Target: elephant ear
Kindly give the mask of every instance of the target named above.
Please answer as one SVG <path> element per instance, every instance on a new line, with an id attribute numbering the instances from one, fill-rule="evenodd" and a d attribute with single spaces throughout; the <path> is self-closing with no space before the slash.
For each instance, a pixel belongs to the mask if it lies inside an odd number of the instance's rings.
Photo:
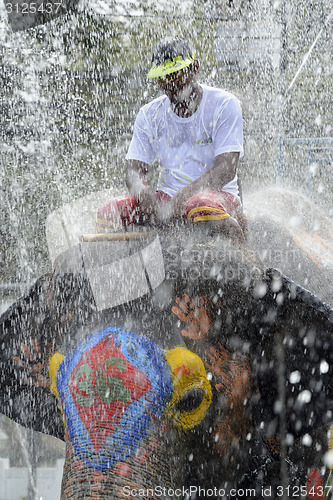
<path id="1" fill-rule="evenodd" d="M 2 346 L 0 356 L 0 378 L 1 382 L 0 397 L 0 412 L 23 426 L 63 439 L 64 433 L 61 415 L 57 407 L 57 400 L 51 393 L 50 387 L 51 383 L 49 375 L 49 362 L 53 353 L 61 349 L 74 326 L 80 325 L 92 312 L 94 305 L 89 288 L 81 275 L 46 275 L 37 280 L 28 292 L 11 306 L 0 318 L 0 342 Z"/>
<path id="2" fill-rule="evenodd" d="M 333 391 L 332 386 L 332 360 L 331 338 L 333 331 L 333 311 L 319 299 L 273 268 L 251 277 L 251 264 L 243 269 L 232 263 L 235 273 L 225 273 L 224 261 L 219 265 L 210 257 L 209 273 L 202 268 L 205 258 L 204 254 L 197 258 L 196 281 L 185 278 L 179 280 L 176 299 L 172 309 L 187 347 L 197 353 L 202 358 L 212 385 L 216 410 L 209 415 L 211 433 L 210 446 L 212 470 L 217 462 L 226 465 L 235 464 L 229 475 L 236 484 L 236 462 L 243 463 L 248 472 L 244 477 L 244 486 L 259 484 L 258 474 L 274 478 L 280 484 L 281 449 L 289 464 L 296 463 L 298 469 L 289 468 L 290 478 L 302 473 L 309 467 L 314 467 L 323 456 L 327 440 L 326 429 L 321 429 L 332 420 Z M 208 459 L 206 449 L 204 463 L 199 456 L 194 466 L 195 474 L 202 473 L 202 483 L 208 480 L 205 474 Z"/>
<path id="3" fill-rule="evenodd" d="M 275 269 L 261 270 L 251 254 L 215 244 L 196 246 L 196 266 L 189 259 L 178 282 L 177 295 L 172 311 L 181 323 L 180 329 L 186 345 L 200 355 L 205 362 L 207 370 L 213 373 L 212 385 L 231 392 L 234 384 L 230 378 L 230 387 L 223 387 L 229 376 L 226 371 L 230 365 L 230 358 L 240 355 L 251 360 L 251 374 L 255 389 L 252 408 L 254 420 L 263 433 L 273 435 L 286 432 L 295 440 L 317 429 L 332 420 L 333 397 L 332 380 L 333 354 L 331 348 L 333 329 L 333 310 L 315 296 Z M 245 360 L 242 370 L 249 371 Z"/>
<path id="4" fill-rule="evenodd" d="M 173 392 L 171 400 L 168 403 L 165 414 L 169 421 L 178 428 L 185 431 L 193 429 L 200 424 L 206 415 L 207 411 L 211 404 L 212 400 L 212 394 L 211 385 L 208 379 L 204 365 L 201 359 L 195 354 L 187 349 L 183 346 L 178 346 L 166 352 L 165 354 L 170 370 L 173 387 Z"/>
<path id="5" fill-rule="evenodd" d="M 274 269 L 268 269 L 261 289 L 255 292 L 262 295 L 253 311 L 251 318 L 256 327 L 255 331 L 251 328 L 253 337 L 252 351 L 255 361 L 256 378 L 261 396 L 260 400 L 254 408 L 255 420 L 270 434 L 279 432 L 282 419 L 285 432 L 297 439 L 332 421 L 333 395 L 332 379 L 333 367 L 332 337 L 333 333 L 333 310 L 312 294 Z"/>

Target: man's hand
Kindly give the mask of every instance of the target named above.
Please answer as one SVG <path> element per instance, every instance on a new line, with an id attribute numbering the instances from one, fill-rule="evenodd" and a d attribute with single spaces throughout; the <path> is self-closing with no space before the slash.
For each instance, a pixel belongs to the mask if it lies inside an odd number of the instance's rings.
<path id="1" fill-rule="evenodd" d="M 195 194 L 206 191 L 221 191 L 224 185 L 233 180 L 236 174 L 237 170 L 239 156 L 239 152 L 233 152 L 229 153 L 224 153 L 216 157 L 214 166 L 200 177 L 193 182 L 176 193 L 172 198 L 170 202 L 167 206 L 162 206 L 160 210 L 161 214 L 160 218 L 165 222 L 173 218 L 182 217 L 185 212 L 186 203 Z"/>
<path id="2" fill-rule="evenodd" d="M 148 176 L 149 165 L 143 162 L 136 160 L 129 160 L 127 164 L 126 183 L 130 192 L 136 199 L 139 205 L 142 215 L 154 216 L 156 221 L 162 223 L 168 223 L 171 219 L 180 215 L 183 213 L 183 201 L 178 199 L 171 199 L 169 203 L 159 203 L 155 191 L 151 188 Z M 181 203 L 181 208 L 179 205 L 179 200 Z"/>
<path id="3" fill-rule="evenodd" d="M 148 216 L 154 216 L 157 222 L 167 223 L 174 218 L 182 217 L 185 211 L 187 201 L 194 195 L 200 192 L 207 191 L 219 191 L 229 182 L 234 178 L 236 174 L 239 156 L 239 152 L 233 152 L 229 153 L 224 153 L 216 157 L 214 166 L 195 181 L 176 193 L 168 204 L 159 204 L 156 195 L 150 184 L 148 176 L 149 165 L 143 162 L 136 160 L 129 160 L 127 166 L 126 183 L 130 192 L 138 201 L 142 213 Z"/>
<path id="4" fill-rule="evenodd" d="M 155 191 L 150 187 L 150 183 L 147 175 L 149 167 L 149 165 L 143 162 L 136 160 L 131 160 L 127 162 L 126 183 L 130 192 L 136 199 L 139 205 L 142 214 L 149 216 L 154 215 L 157 209 L 158 203 Z"/>
<path id="5" fill-rule="evenodd" d="M 146 186 L 140 193 L 136 198 L 138 202 L 142 214 L 149 216 L 153 215 L 157 215 L 158 211 L 158 202 L 157 197 L 155 191 L 148 186 Z"/>
<path id="6" fill-rule="evenodd" d="M 163 223 L 165 224 L 169 223 L 172 219 L 179 217 L 182 213 L 178 211 L 176 205 L 173 201 L 173 197 L 168 203 L 159 203 L 157 207 L 155 215 L 156 217 L 157 222 Z"/>

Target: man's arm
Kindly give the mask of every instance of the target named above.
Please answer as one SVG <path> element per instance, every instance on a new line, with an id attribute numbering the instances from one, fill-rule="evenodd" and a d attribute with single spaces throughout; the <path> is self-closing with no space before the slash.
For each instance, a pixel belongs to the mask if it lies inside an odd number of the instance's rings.
<path id="1" fill-rule="evenodd" d="M 149 165 L 144 162 L 136 160 L 128 160 L 127 165 L 126 180 L 126 184 L 129 191 L 137 200 L 143 213 L 148 215 L 155 214 L 157 209 L 157 200 L 155 191 L 151 188 L 148 176 Z"/>
<path id="2" fill-rule="evenodd" d="M 205 191 L 221 191 L 224 185 L 233 180 L 237 172 L 239 156 L 238 152 L 222 153 L 216 157 L 214 165 L 209 171 L 205 173 L 199 178 L 189 185 L 183 188 L 182 190 L 175 194 L 171 201 L 168 213 L 164 214 L 167 219 L 176 216 L 180 216 L 184 214 L 186 202 L 189 198 L 197 193 Z"/>
<path id="3" fill-rule="evenodd" d="M 229 182 L 234 179 L 237 171 L 239 156 L 239 152 L 233 152 L 221 154 L 217 156 L 213 167 L 199 178 L 175 194 L 168 205 L 159 206 L 157 200 L 155 191 L 151 188 L 147 174 L 150 165 L 136 160 L 129 160 L 127 165 L 126 184 L 131 194 L 136 198 L 140 205 L 142 212 L 148 215 L 155 214 L 158 219 L 166 221 L 174 217 L 178 217 L 183 215 L 185 210 L 185 205 L 189 198 L 197 193 L 210 190 L 215 191 L 220 191 Z"/>

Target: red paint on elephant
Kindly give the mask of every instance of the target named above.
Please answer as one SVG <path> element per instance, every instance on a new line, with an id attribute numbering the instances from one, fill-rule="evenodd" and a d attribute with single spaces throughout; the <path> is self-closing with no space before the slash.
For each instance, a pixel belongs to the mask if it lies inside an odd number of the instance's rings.
<path id="1" fill-rule="evenodd" d="M 141 465 L 142 465 L 147 462 L 148 459 L 150 455 L 146 449 L 144 449 L 140 448 L 138 456 L 135 458 L 135 462 Z"/>
<path id="2" fill-rule="evenodd" d="M 102 483 L 107 481 L 107 476 L 105 473 L 99 472 L 95 472 L 91 474 L 90 478 L 90 482 L 93 484 L 97 483 Z"/>
<path id="3" fill-rule="evenodd" d="M 148 392 L 151 388 L 151 384 L 148 378 L 125 358 L 122 351 L 116 346 L 113 337 L 106 337 L 90 350 L 83 355 L 72 373 L 68 384 L 79 415 L 90 436 L 94 449 L 98 452 L 123 416 L 128 406 Z"/>
<path id="4" fill-rule="evenodd" d="M 307 488 L 308 496 L 309 500 L 323 500 L 324 498 L 324 494 L 323 482 L 319 469 L 316 467 L 310 470 L 308 475 L 307 482 Z"/>
<path id="5" fill-rule="evenodd" d="M 14 362 L 20 369 L 24 369 L 20 373 L 20 385 L 39 387 L 49 387 L 50 382 L 48 376 L 48 362 L 47 364 L 48 354 L 52 352 L 53 346 L 53 342 L 46 342 L 41 345 L 41 341 L 37 338 L 31 338 L 27 344 L 21 342 L 20 349 L 20 356 L 11 356 Z"/>
<path id="6" fill-rule="evenodd" d="M 179 374 L 180 376 L 187 375 L 191 375 L 191 370 L 190 370 L 184 366 L 186 365 L 182 365 L 178 367 L 173 371 L 174 375 L 175 375 Z"/>
<path id="7" fill-rule="evenodd" d="M 124 463 L 119 463 L 114 466 L 114 470 L 113 468 L 115 474 L 122 477 L 127 477 L 129 476 L 131 472 L 131 468 L 128 464 Z"/>

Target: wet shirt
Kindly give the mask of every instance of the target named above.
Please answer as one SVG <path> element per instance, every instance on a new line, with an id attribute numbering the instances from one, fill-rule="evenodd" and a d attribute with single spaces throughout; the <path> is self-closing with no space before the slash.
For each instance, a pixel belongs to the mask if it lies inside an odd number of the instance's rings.
<path id="1" fill-rule="evenodd" d="M 157 188 L 171 196 L 200 177 L 214 165 L 215 157 L 223 153 L 238 152 L 243 156 L 243 134 L 241 106 L 237 98 L 224 90 L 202 85 L 203 95 L 199 107 L 193 115 L 187 118 L 182 118 L 175 114 L 171 107 L 169 99 L 164 95 L 152 101 L 141 108 L 136 118 L 132 140 L 126 158 L 144 162 L 150 166 L 156 159 L 162 166 Z M 238 197 L 237 175 L 233 180 L 224 186 L 222 189 Z"/>

